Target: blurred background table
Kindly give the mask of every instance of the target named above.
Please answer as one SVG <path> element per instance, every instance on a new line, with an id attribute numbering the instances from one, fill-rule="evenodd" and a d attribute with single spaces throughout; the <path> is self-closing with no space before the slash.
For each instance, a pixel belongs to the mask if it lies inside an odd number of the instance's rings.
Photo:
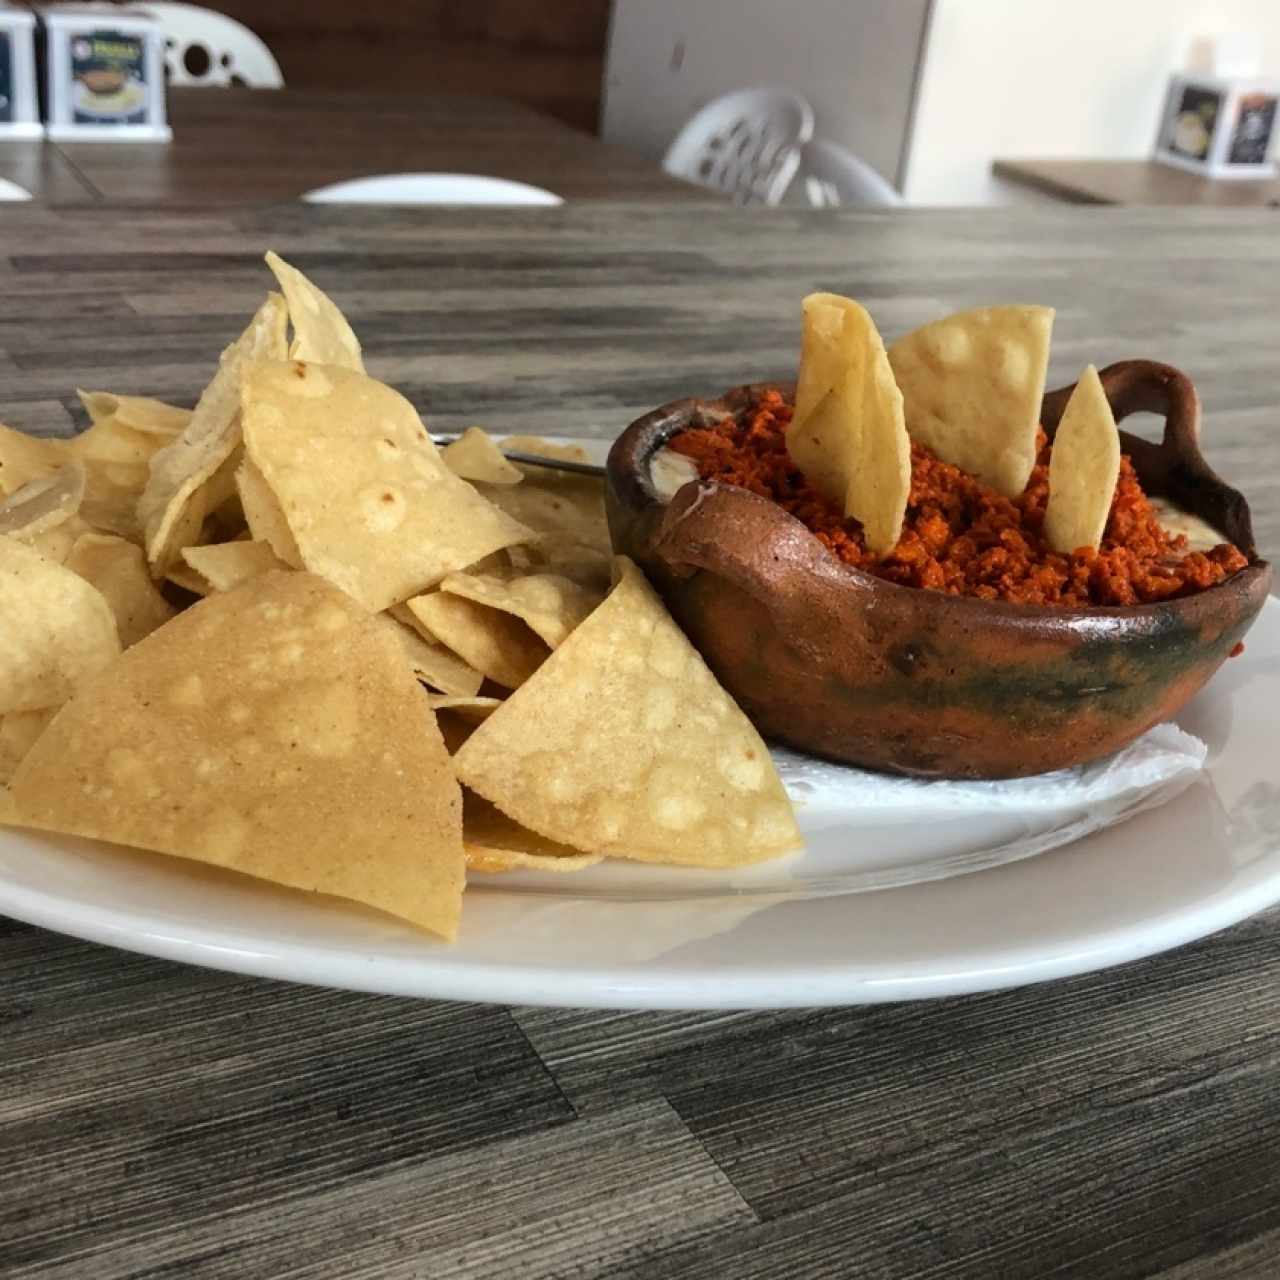
<path id="1" fill-rule="evenodd" d="M 542 1277 L 882 1277 L 894 1280 L 1217 1280 L 1273 1277 L 1280 1246 L 1280 912 L 1160 956 L 1045 986 L 911 1005 L 756 1013 L 628 1014 L 436 1003 L 285 985 L 112 951 L 0 918 L 0 1269 L 6 1280 L 277 1280 L 538 1280 Z M 0 421 L 59 435 L 79 423 L 76 385 L 191 401 L 270 282 L 260 255 L 272 245 L 334 294 L 362 339 L 371 373 L 398 386 L 442 429 L 466 425 L 611 438 L 639 412 L 676 396 L 794 372 L 802 295 L 824 287 L 867 301 L 887 339 L 956 308 L 1016 298 L 1058 307 L 1051 385 L 1074 379 L 1084 362 L 1153 355 L 1187 369 L 1204 396 L 1208 457 L 1250 496 L 1263 554 L 1280 551 L 1280 375 L 1274 358 L 1280 245 L 1271 213 L 1057 209 L 869 214 L 602 203 L 529 211 L 316 208 L 293 203 L 177 213 L 166 206 L 0 210 Z"/>
<path id="2" fill-rule="evenodd" d="M 97 194 L 71 163 L 52 146 L 39 141 L 0 139 L 0 179 L 5 179 L 26 191 L 36 200 L 45 203 L 84 203 L 97 199 Z"/>
<path id="3" fill-rule="evenodd" d="M 1280 204 L 1280 180 L 1213 179 L 1148 160 L 995 160 L 991 169 L 996 177 L 1072 203 L 1131 205 L 1200 206 L 1247 208 Z"/>
<path id="4" fill-rule="evenodd" d="M 50 203 L 112 202 L 193 207 L 296 199 L 308 191 L 333 182 L 371 174 L 422 171 L 471 173 L 515 180 L 550 189 L 567 200 L 711 201 L 717 196 L 665 175 L 657 164 L 517 102 L 495 97 L 454 94 L 386 94 L 283 89 L 274 91 L 170 89 L 168 109 L 175 136 L 171 144 L 77 142 L 0 144 L 0 173 Z"/>

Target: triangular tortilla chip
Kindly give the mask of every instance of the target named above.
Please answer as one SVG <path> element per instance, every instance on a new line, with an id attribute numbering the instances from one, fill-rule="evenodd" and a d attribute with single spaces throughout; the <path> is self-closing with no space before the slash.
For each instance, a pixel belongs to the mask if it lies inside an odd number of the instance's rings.
<path id="1" fill-rule="evenodd" d="M 905 402 L 906 425 L 911 438 L 932 450 L 941 460 L 954 464 L 1012 499 L 1024 491 L 1036 457 L 1036 437 L 1048 363 L 1054 311 L 1048 307 L 1008 305 L 961 312 L 919 328 L 889 347 L 888 357 Z"/>
<path id="2" fill-rule="evenodd" d="M 180 434 L 190 422 L 192 410 L 173 406 L 153 398 L 102 392 L 78 390 L 77 394 L 94 425 L 107 418 L 115 418 L 124 425 L 142 433 L 170 437 Z"/>
<path id="3" fill-rule="evenodd" d="M 512 615 L 520 620 L 552 649 L 559 646 L 568 636 L 603 600 L 605 592 L 590 589 L 559 574 L 531 574 L 519 576 L 492 572 L 480 573 L 474 568 L 468 572 L 451 574 L 442 581 L 440 590 Z"/>
<path id="4" fill-rule="evenodd" d="M 478 427 L 470 427 L 465 430 L 459 438 L 442 449 L 441 456 L 446 465 L 457 475 L 469 481 L 505 485 L 519 484 L 523 478 L 521 470 L 506 459 L 498 445 L 484 430 Z"/>
<path id="5" fill-rule="evenodd" d="M 601 478 L 523 464 L 514 464 L 524 478 L 519 485 L 496 485 L 477 482 L 477 488 L 490 501 L 539 535 L 538 545 L 547 549 L 568 545 L 589 547 L 611 558 L 612 550 L 604 504 L 604 484 Z M 508 436 L 503 439 L 503 448 L 568 461 L 587 461 L 587 454 L 581 447 L 550 443 L 538 437 Z"/>
<path id="6" fill-rule="evenodd" d="M 464 879 L 460 794 L 433 716 L 395 641 L 352 600 L 311 574 L 272 573 L 199 603 L 136 646 L 65 706 L 20 765 L 9 788 L 18 823 L 160 851 L 225 867 L 280 884 L 360 901 L 450 938 L 455 935 Z"/>
<path id="7" fill-rule="evenodd" d="M 118 536 L 88 533 L 78 538 L 65 562 L 65 567 L 80 575 L 100 592 L 112 610 L 122 648 L 129 648 L 173 617 L 175 611 L 161 595 L 149 573 L 144 555 L 139 547 Z"/>
<path id="8" fill-rule="evenodd" d="M 796 410 L 785 440 L 790 458 L 817 489 L 862 525 L 867 548 L 881 556 L 898 544 L 911 486 L 911 457 L 901 395 L 894 380 L 880 336 L 868 312 L 853 300 L 830 294 L 814 294 L 803 300 L 804 326 Z"/>
<path id="9" fill-rule="evenodd" d="M 50 560 L 14 537 L 0 535 L 0 714 L 58 706 L 83 682 L 110 664 L 121 653 L 114 617 L 104 597 L 78 574 Z"/>
<path id="10" fill-rule="evenodd" d="M 32 480 L 52 473 L 64 465 L 70 455 L 67 440 L 37 437 L 0 425 L 0 496 L 8 496 Z"/>
<path id="11" fill-rule="evenodd" d="M 563 873 L 581 870 L 599 863 L 604 855 L 585 853 L 540 836 L 522 827 L 483 798 L 468 790 L 463 792 L 463 838 L 468 872 L 495 874 L 516 870 L 546 870 Z"/>
<path id="12" fill-rule="evenodd" d="M 593 477 L 551 472 L 536 474 L 534 467 L 522 468 L 524 479 L 518 486 L 477 483 L 476 488 L 488 501 L 539 536 L 539 542 L 549 545 L 565 542 L 587 547 L 605 554 L 611 553 L 611 545 L 605 511 L 603 482 Z"/>
<path id="13" fill-rule="evenodd" d="M 268 572 L 291 568 L 277 556 L 268 542 L 248 540 L 184 548 L 182 554 L 184 561 L 215 591 L 231 590 L 253 577 Z"/>
<path id="14" fill-rule="evenodd" d="M 459 778 L 521 825 L 573 848 L 651 861 L 703 866 L 732 866 L 760 861 L 799 846 L 800 839 L 789 800 L 760 735 L 718 683 L 633 563 L 620 557 L 620 582 L 606 601 L 474 733 L 453 759 Z"/>
<path id="15" fill-rule="evenodd" d="M 164 581 L 200 597 L 206 596 L 212 593 L 213 589 L 207 581 L 183 560 L 170 566 L 165 575 Z"/>
<path id="16" fill-rule="evenodd" d="M 86 533 L 93 532 L 93 528 L 77 513 L 62 522 L 35 535 L 19 532 L 12 535 L 48 559 L 60 565 L 64 564 L 79 537 Z"/>
<path id="17" fill-rule="evenodd" d="M 125 537 L 140 544 L 145 540 L 136 509 L 149 479 L 150 459 L 175 436 L 135 429 L 126 424 L 116 415 L 97 419 L 92 426 L 69 441 L 69 450 L 86 468 L 87 480 L 82 512 L 93 527 Z"/>
<path id="18" fill-rule="evenodd" d="M 245 380 L 243 426 L 247 455 L 274 494 L 306 568 L 329 579 L 375 613 L 428 589 L 450 572 L 462 569 L 500 548 L 533 538 L 530 531 L 489 504 L 468 484 L 447 469 L 409 402 L 390 388 L 352 370 L 294 362 L 276 362 L 257 365 Z M 247 500 L 245 508 L 256 538 L 260 536 Z"/>
<path id="19" fill-rule="evenodd" d="M 64 523 L 79 512 L 85 495 L 86 471 L 79 461 L 72 459 L 56 471 L 29 481 L 0 502 L 0 533 L 19 537 L 27 541 Z"/>
<path id="20" fill-rule="evenodd" d="M 483 682 L 483 675 L 469 666 L 457 655 L 439 643 L 417 624 L 410 611 L 403 606 L 395 606 L 392 610 L 374 616 L 385 623 L 387 629 L 393 632 L 404 650 L 416 677 L 431 688 L 459 696 L 475 696 Z"/>
<path id="21" fill-rule="evenodd" d="M 1121 457 L 1119 434 L 1109 402 L 1095 367 L 1087 366 L 1069 399 L 1054 436 L 1049 468 L 1049 491 L 1044 520 L 1045 537 L 1053 549 L 1065 555 L 1085 546 L 1097 550 L 1105 533 L 1119 476 Z"/>
<path id="22" fill-rule="evenodd" d="M 426 631 L 489 679 L 508 688 L 515 688 L 524 683 L 548 656 L 549 648 L 520 618 L 460 596 L 437 591 L 411 598 L 405 605 Z"/>
<path id="23" fill-rule="evenodd" d="M 217 372 L 201 396 L 188 425 L 181 434 L 152 457 L 148 483 L 138 505 L 138 517 L 145 531 L 148 560 L 158 577 L 176 560 L 183 546 L 197 543 L 203 521 L 211 508 L 205 485 L 232 455 L 240 441 L 239 419 L 241 382 L 247 369 L 257 361 L 278 359 L 284 356 L 287 314 L 283 297 L 270 293 L 242 335 L 223 352 Z"/>
<path id="24" fill-rule="evenodd" d="M 294 567 L 302 567 L 301 555 L 276 496 L 252 460 L 246 456 L 236 471 L 235 479 L 244 514 L 250 533 L 255 540 L 265 541 L 283 562 Z"/>
<path id="25" fill-rule="evenodd" d="M 304 275 L 273 252 L 268 252 L 264 258 L 276 278 L 285 297 L 295 336 L 287 354 L 293 359 L 345 368 L 360 372 L 364 371 L 360 343 L 337 305 Z"/>

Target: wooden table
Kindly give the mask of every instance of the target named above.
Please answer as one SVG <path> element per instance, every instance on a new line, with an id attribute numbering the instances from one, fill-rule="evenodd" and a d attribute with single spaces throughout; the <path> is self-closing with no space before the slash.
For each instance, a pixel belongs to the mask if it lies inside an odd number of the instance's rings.
<path id="1" fill-rule="evenodd" d="M 0 176 L 19 182 L 40 199 L 55 203 L 112 202 L 193 206 L 292 200 L 319 186 L 358 176 L 411 171 L 459 172 L 515 179 L 550 189 L 568 200 L 717 200 L 716 195 L 665 175 L 657 164 L 570 127 L 521 104 L 499 98 L 425 93 L 413 96 L 285 90 L 275 91 L 174 89 L 168 106 L 175 137 L 171 144 L 77 142 L 0 144 Z"/>
<path id="2" fill-rule="evenodd" d="M 127 955 L 0 919 L 0 1272 L 6 1280 L 479 1278 L 856 1276 L 958 1280 L 1274 1278 L 1280 1243 L 1280 911 L 1164 956 L 1045 986 L 923 1004 L 812 1012 L 636 1015 L 441 1004 L 288 986 Z M 0 419 L 54 433 L 72 429 L 76 384 L 190 400 L 269 282 L 258 255 L 273 244 L 339 297 L 363 339 L 372 372 L 401 386 L 443 429 L 481 420 L 495 427 L 611 436 L 639 411 L 673 397 L 794 369 L 800 296 L 821 287 L 863 297 L 889 338 L 952 308 L 1018 297 L 1059 307 L 1052 382 L 1124 355 L 1158 355 L 1191 371 L 1203 392 L 1210 459 L 1251 495 L 1263 550 L 1280 551 L 1280 374 L 1274 356 L 1280 246 L 1270 214 L 1052 209 L 983 214 L 698 210 L 602 204 L 524 213 L 261 208 L 175 216 L 169 209 L 17 209 L 0 212 Z"/>
<path id="3" fill-rule="evenodd" d="M 992 173 L 999 177 L 1069 202 L 1091 204 L 1199 206 L 1250 208 L 1280 205 L 1280 180 L 1211 180 L 1197 174 L 1147 160 L 995 160 Z"/>

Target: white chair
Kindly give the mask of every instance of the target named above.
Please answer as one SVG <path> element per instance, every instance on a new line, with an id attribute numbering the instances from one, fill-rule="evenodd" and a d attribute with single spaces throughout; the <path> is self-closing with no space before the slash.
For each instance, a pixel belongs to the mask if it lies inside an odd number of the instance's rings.
<path id="1" fill-rule="evenodd" d="M 165 58 L 169 84 L 177 86 L 222 87 L 239 84 L 251 88 L 276 89 L 285 86 L 281 70 L 269 48 L 252 30 L 228 16 L 200 6 L 168 0 L 149 0 L 144 7 L 157 18 L 165 35 L 166 51 Z"/>
<path id="2" fill-rule="evenodd" d="M 341 203 L 419 205 L 555 206 L 564 203 L 561 197 L 545 189 L 520 182 L 482 175 L 425 172 L 381 175 L 354 179 L 333 184 L 304 193 L 302 200 L 311 203 Z"/>
<path id="3" fill-rule="evenodd" d="M 5 201 L 14 202 L 30 201 L 32 197 L 31 193 L 17 184 L 8 180 L 0 178 L 0 203 Z"/>
<path id="4" fill-rule="evenodd" d="M 800 163 L 800 149 L 812 135 L 814 123 L 813 109 L 801 96 L 783 89 L 756 88 L 735 91 L 709 102 L 686 123 L 671 144 L 663 160 L 663 168 L 671 175 L 730 194 L 737 203 L 779 204 Z"/>
<path id="5" fill-rule="evenodd" d="M 826 140 L 814 140 L 803 149 L 801 184 L 810 205 L 820 207 L 856 205 L 886 207 L 902 206 L 905 202 L 901 194 L 872 167 L 840 145 Z"/>

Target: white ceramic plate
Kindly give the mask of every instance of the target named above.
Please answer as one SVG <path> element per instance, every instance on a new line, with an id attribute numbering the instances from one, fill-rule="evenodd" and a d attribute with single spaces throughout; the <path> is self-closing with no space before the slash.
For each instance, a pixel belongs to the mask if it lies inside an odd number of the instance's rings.
<path id="1" fill-rule="evenodd" d="M 1228 926 L 1280 900 L 1280 778 L 1274 762 L 1274 726 L 1280 719 L 1280 603 L 1271 599 L 1248 638 L 1246 654 L 1229 662 L 1178 720 L 1209 746 L 1208 764 L 1189 786 L 1157 809 L 1123 805 L 1109 814 L 1063 807 L 1046 814 L 1006 806 L 988 814 L 922 816 L 870 824 L 834 793 L 810 787 L 798 811 L 810 848 L 798 858 L 733 874 L 618 863 L 570 876 L 472 877 L 459 942 L 446 947 L 388 918 L 331 900 L 312 898 L 172 858 L 0 827 L 0 913 L 120 948 L 267 977 L 414 996 L 575 1006 L 728 1008 L 859 1003 L 940 996 L 1006 987 L 1088 971 L 1170 948 Z"/>

